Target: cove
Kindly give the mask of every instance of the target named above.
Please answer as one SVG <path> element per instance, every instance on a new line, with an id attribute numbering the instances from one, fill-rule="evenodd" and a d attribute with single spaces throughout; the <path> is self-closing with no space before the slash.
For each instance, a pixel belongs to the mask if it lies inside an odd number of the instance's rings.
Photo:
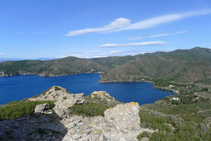
<path id="1" fill-rule="evenodd" d="M 169 95 L 173 95 L 175 93 L 168 91 L 160 90 L 153 87 L 153 84 L 145 82 L 128 82 L 106 83 L 100 83 L 98 82 L 100 78 L 100 74 L 96 73 L 92 73 L 90 74 L 81 74 L 71 75 L 56 77 L 44 77 L 33 75 L 24 76 L 4 77 L 0 77 L 0 104 L 5 104 L 11 101 L 27 98 L 40 94 L 52 86 L 57 85 L 65 88 L 71 93 L 85 93 L 83 94 L 88 95 L 95 91 L 106 91 L 112 96 L 116 99 L 122 102 L 137 102 L 141 105 L 143 104 L 152 103 Z"/>

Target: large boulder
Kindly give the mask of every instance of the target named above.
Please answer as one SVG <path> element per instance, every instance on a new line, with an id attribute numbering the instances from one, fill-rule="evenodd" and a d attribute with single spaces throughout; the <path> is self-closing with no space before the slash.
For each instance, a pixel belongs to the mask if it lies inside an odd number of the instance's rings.
<path id="1" fill-rule="evenodd" d="M 135 131 L 140 130 L 140 125 L 139 108 L 139 104 L 137 103 L 132 102 L 130 103 L 124 104 L 120 104 L 116 106 L 113 108 L 108 109 L 104 112 L 104 116 L 106 121 L 113 124 L 119 131 L 127 131 L 125 130 L 131 131 Z"/>
<path id="2" fill-rule="evenodd" d="M 40 104 L 35 107 L 35 112 L 34 110 L 35 115 L 37 113 L 44 113 L 47 109 L 48 111 L 49 105 L 48 103 L 43 103 L 45 104 Z"/>
<path id="3" fill-rule="evenodd" d="M 61 118 L 63 118 L 67 116 L 68 116 L 69 112 L 69 108 L 76 104 L 83 104 L 85 100 L 84 95 L 83 93 L 79 94 L 73 94 L 63 95 L 58 98 L 58 99 L 55 103 L 55 107 L 53 109 L 56 114 Z"/>
<path id="4" fill-rule="evenodd" d="M 69 91 L 68 93 L 66 89 L 59 86 L 54 86 L 50 88 L 44 92 L 42 94 L 28 99 L 30 101 L 45 101 L 47 100 L 56 101 L 60 99 L 62 99 L 67 96 L 70 95 Z"/>
<path id="5" fill-rule="evenodd" d="M 31 98 L 27 99 L 30 101 L 45 101 L 49 100 L 51 101 L 55 101 L 53 111 L 58 117 L 63 118 L 67 116 L 69 112 L 69 108 L 76 104 L 83 104 L 85 100 L 84 95 L 83 93 L 77 94 L 71 94 L 65 89 L 59 86 L 53 86 L 46 91 L 41 94 L 41 95 Z M 44 109 L 43 105 L 40 105 L 35 108 L 36 113 L 40 112 L 42 113 Z"/>
<path id="6" fill-rule="evenodd" d="M 137 140 L 137 136 L 140 134 L 141 130 L 140 124 L 139 109 L 139 104 L 137 103 L 132 102 L 130 103 L 124 104 L 120 104 L 116 106 L 113 108 L 107 109 L 104 113 L 105 122 L 113 126 L 111 127 L 109 132 L 105 132 L 104 135 L 107 139 L 116 141 L 120 140 L 124 141 L 133 140 L 133 141 Z"/>
<path id="7" fill-rule="evenodd" d="M 109 95 L 110 94 L 105 91 L 94 91 L 94 92 L 90 94 L 90 97 L 93 99 L 97 98 L 108 101 L 108 102 L 116 100 L 115 99 L 115 98 Z"/>
<path id="8" fill-rule="evenodd" d="M 138 103 L 135 103 L 131 102 L 133 103 L 124 104 L 120 104 L 116 106 L 113 108 L 107 109 L 104 113 L 104 117 L 100 116 L 93 117 L 89 118 L 85 118 L 78 116 L 74 116 L 64 121 L 64 124 L 68 130 L 67 134 L 66 135 L 63 139 L 64 141 L 73 140 L 93 140 L 106 141 L 104 140 L 111 141 L 135 141 L 137 140 L 137 136 L 143 131 L 140 126 L 139 110 L 139 106 Z"/>

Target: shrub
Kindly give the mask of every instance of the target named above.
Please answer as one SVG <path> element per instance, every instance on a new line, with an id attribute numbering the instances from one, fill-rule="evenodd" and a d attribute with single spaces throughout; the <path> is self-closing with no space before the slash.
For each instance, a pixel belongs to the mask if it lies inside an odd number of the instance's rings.
<path id="1" fill-rule="evenodd" d="M 56 86 L 55 89 L 55 91 L 60 90 L 62 89 Z"/>
<path id="2" fill-rule="evenodd" d="M 102 104 L 93 103 L 89 103 L 87 104 L 79 105 L 75 105 L 70 108 L 70 112 L 73 114 L 85 116 L 104 116 L 104 111 L 109 108 L 110 108 L 110 106 Z"/>
<path id="3" fill-rule="evenodd" d="M 180 119 L 174 116 L 163 115 L 152 111 L 146 110 L 140 110 L 141 126 L 145 128 L 159 129 L 158 130 L 157 132 L 151 133 L 144 132 L 138 135 L 138 140 L 141 140 L 143 136 L 144 137 L 148 137 L 153 141 L 163 141 L 167 140 L 172 141 L 170 140 L 178 141 L 182 140 L 189 141 L 197 140 L 201 141 L 206 140 L 211 140 L 211 130 L 210 130 L 205 126 L 197 126 L 197 124 L 193 124 L 192 122 L 188 122 Z"/>
<path id="4" fill-rule="evenodd" d="M 148 127 L 148 128 L 157 129 L 162 131 L 165 130 L 169 131 L 172 129 L 165 123 L 169 123 L 171 121 L 167 118 L 169 117 L 162 116 L 157 114 L 155 114 L 149 111 L 145 110 L 140 110 L 139 114 L 141 122 L 141 126 L 145 128 Z"/>
<path id="5" fill-rule="evenodd" d="M 204 88 L 200 91 L 209 91 L 209 89 L 208 88 Z"/>
<path id="6" fill-rule="evenodd" d="M 9 103 L 0 108 L 0 120 L 9 119 L 19 118 L 19 117 L 32 115 L 34 112 L 35 107 L 40 104 L 47 103 L 49 104 L 49 109 L 52 109 L 54 105 L 54 101 L 23 101 L 17 102 L 19 101 L 12 101 L 14 102 L 9 102 Z"/>

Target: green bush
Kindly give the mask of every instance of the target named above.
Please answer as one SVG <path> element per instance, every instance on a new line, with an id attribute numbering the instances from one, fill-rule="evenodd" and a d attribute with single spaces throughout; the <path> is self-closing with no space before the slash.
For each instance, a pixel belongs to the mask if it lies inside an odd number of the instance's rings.
<path id="1" fill-rule="evenodd" d="M 140 140 L 144 137 L 148 137 L 153 141 L 178 141 L 183 140 L 188 141 L 192 141 L 199 140 L 197 141 L 211 140 L 211 130 L 210 130 L 205 126 L 201 125 L 201 126 L 196 125 L 198 124 L 193 124 L 192 122 L 188 122 L 173 116 L 164 115 L 152 111 L 146 110 L 140 110 L 141 127 L 154 129 L 158 129 L 159 130 L 151 134 L 146 132 L 141 133 L 137 138 Z"/>
<path id="2" fill-rule="evenodd" d="M 204 88 L 200 91 L 209 91 L 209 89 L 208 88 Z"/>
<path id="3" fill-rule="evenodd" d="M 144 110 L 140 110 L 139 114 L 141 122 L 141 126 L 145 128 L 147 127 L 148 128 L 157 129 L 161 131 L 167 130 L 168 131 L 172 130 L 171 129 L 166 123 L 170 123 L 170 121 L 167 117 L 155 114 L 149 111 Z"/>
<path id="4" fill-rule="evenodd" d="M 79 105 L 75 105 L 70 108 L 70 112 L 73 114 L 85 116 L 104 116 L 104 111 L 109 108 L 110 108 L 110 106 L 102 104 L 93 103 L 89 103 L 87 104 Z"/>
<path id="5" fill-rule="evenodd" d="M 60 90 L 62 89 L 56 86 L 55 89 L 55 91 Z"/>
<path id="6" fill-rule="evenodd" d="M 17 102 L 19 101 L 12 101 L 14 102 L 9 102 L 9 103 L 0 108 L 0 120 L 9 119 L 19 118 L 19 117 L 32 115 L 34 112 L 35 107 L 40 104 L 47 103 L 49 104 L 49 109 L 52 109 L 54 105 L 54 101 L 23 101 Z"/>

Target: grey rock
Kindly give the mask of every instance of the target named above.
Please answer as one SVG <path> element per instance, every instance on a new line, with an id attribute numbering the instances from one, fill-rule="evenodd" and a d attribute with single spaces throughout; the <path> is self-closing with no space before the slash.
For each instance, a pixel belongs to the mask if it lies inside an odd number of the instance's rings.
<path id="1" fill-rule="evenodd" d="M 78 94 L 74 94 L 73 96 L 75 100 L 75 104 L 83 104 L 85 101 L 84 94 L 82 93 Z"/>
<path id="2" fill-rule="evenodd" d="M 112 108 L 108 109 L 104 112 L 104 116 L 86 117 L 79 116 L 75 115 L 73 116 L 69 114 L 69 108 L 76 104 L 83 104 L 85 101 L 84 94 L 72 94 L 68 93 L 65 89 L 58 86 L 54 86 L 39 96 L 29 99 L 30 101 L 43 100 L 52 100 L 56 101 L 54 107 L 51 112 L 46 112 L 49 106 L 47 103 L 38 105 L 35 108 L 35 113 L 41 113 L 28 117 L 24 117 L 17 119 L 0 121 L 0 137 L 6 140 L 10 140 L 5 133 L 9 133 L 14 139 L 19 140 L 44 140 L 49 141 L 53 140 L 58 141 L 62 140 L 65 141 L 130 141 L 137 141 L 137 136 L 144 131 L 152 133 L 156 130 L 148 129 L 144 129 L 140 127 L 139 107 L 138 103 L 134 103 L 120 104 Z M 107 93 L 103 91 L 98 92 L 93 92 L 90 97 L 95 98 L 106 99 L 106 101 L 116 100 Z M 45 131 L 48 133 L 42 136 L 38 131 L 38 129 L 50 129 Z M 54 133 L 50 131 L 58 131 L 62 134 L 54 134 Z"/>
<path id="3" fill-rule="evenodd" d="M 90 95 L 92 99 L 96 98 L 100 98 L 100 99 L 108 101 L 108 102 L 116 100 L 115 99 L 115 98 L 109 95 L 110 94 L 105 91 L 94 91 L 94 92 L 90 94 Z"/>
<path id="4" fill-rule="evenodd" d="M 144 137 L 140 140 L 143 141 L 149 141 L 149 138 L 148 137 Z"/>
<path id="5" fill-rule="evenodd" d="M 35 113 L 34 111 L 35 115 L 37 113 L 42 113 L 46 110 L 48 110 L 49 104 L 48 103 L 44 103 L 44 104 L 37 105 L 35 108 Z"/>

